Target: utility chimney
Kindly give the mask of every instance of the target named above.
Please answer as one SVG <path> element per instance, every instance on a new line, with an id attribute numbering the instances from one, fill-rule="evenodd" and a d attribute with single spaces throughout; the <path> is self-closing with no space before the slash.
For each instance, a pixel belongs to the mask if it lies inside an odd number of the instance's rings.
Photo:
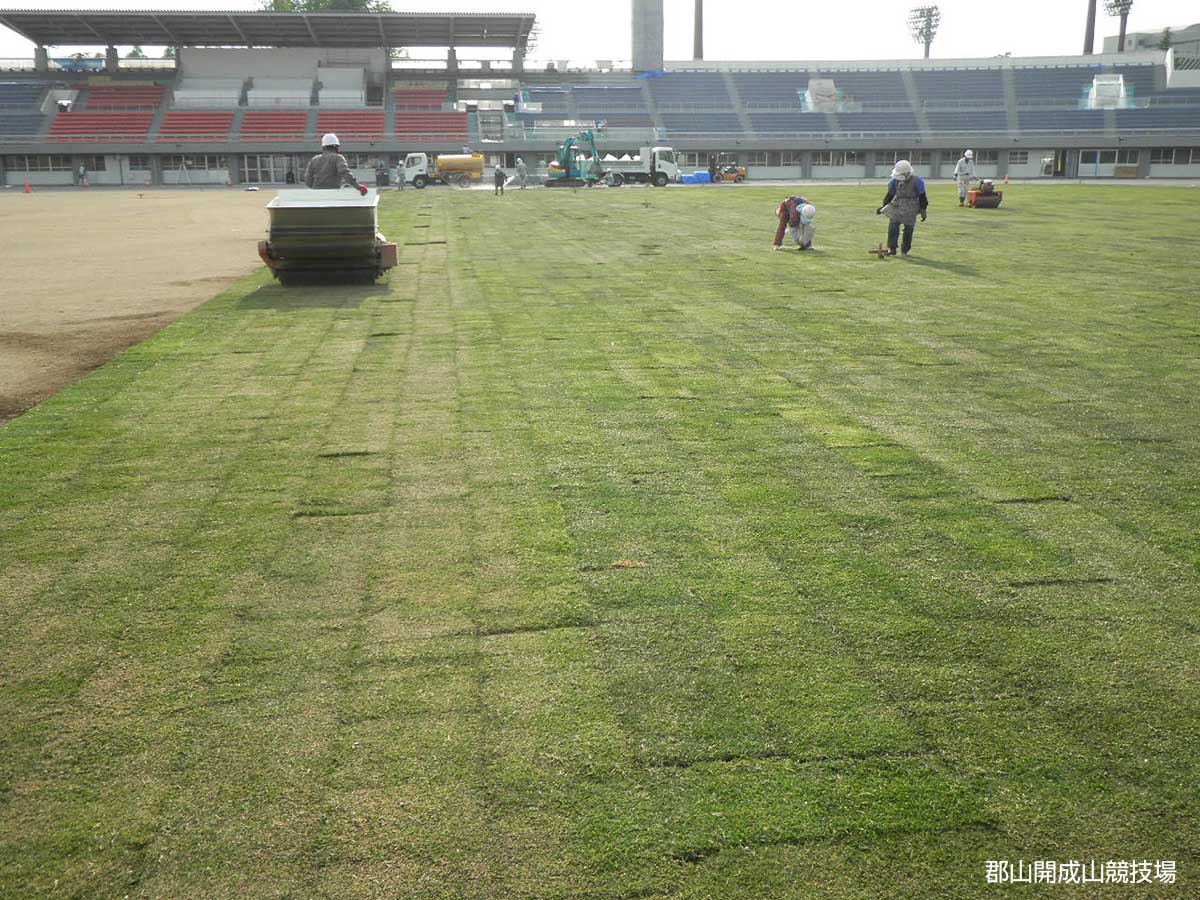
<path id="1" fill-rule="evenodd" d="M 663 43 L 664 29 L 663 0 L 632 0 L 632 67 L 635 72 L 658 71 L 663 69 Z"/>
<path id="2" fill-rule="evenodd" d="M 1095 27 L 1097 12 L 1097 4 L 1096 0 L 1089 0 L 1083 51 L 1083 55 L 1091 55 L 1094 51 L 1094 43 Z"/>
<path id="3" fill-rule="evenodd" d="M 703 0 L 695 0 L 694 29 L 694 47 L 693 58 L 696 60 L 703 60 L 704 56 L 703 51 Z"/>

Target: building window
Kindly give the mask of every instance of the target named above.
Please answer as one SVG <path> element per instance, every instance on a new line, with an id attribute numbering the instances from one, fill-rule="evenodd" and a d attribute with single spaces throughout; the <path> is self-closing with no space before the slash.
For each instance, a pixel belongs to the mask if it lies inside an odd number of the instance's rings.
<path id="1" fill-rule="evenodd" d="M 103 156 L 94 156 L 88 156 L 80 157 L 79 162 L 90 172 L 101 172 L 106 171 L 106 158 Z"/>
<path id="2" fill-rule="evenodd" d="M 858 151 L 815 151 L 813 155 L 813 166 L 828 166 L 837 167 L 860 164 Z"/>
<path id="3" fill-rule="evenodd" d="M 131 171 L 151 171 L 151 166 L 150 157 L 146 155 L 130 155 L 128 166 Z"/>
<path id="4" fill-rule="evenodd" d="M 69 172 L 73 170 L 69 157 L 57 155 L 27 155 L 21 156 L 8 157 L 6 161 L 10 169 L 19 172 Z"/>
<path id="5" fill-rule="evenodd" d="M 1200 164 L 1200 147 L 1191 148 L 1190 157 L 1190 164 L 1195 165 Z"/>
<path id="6" fill-rule="evenodd" d="M 1136 149 L 1128 148 L 1117 151 L 1117 164 L 1126 166 L 1131 165 L 1136 165 L 1139 163 L 1140 151 Z"/>
<path id="7" fill-rule="evenodd" d="M 798 167 L 803 165 L 803 151 L 796 151 L 781 151 L 781 165 L 784 166 Z"/>
<path id="8" fill-rule="evenodd" d="M 187 154 L 181 155 L 176 154 L 162 156 L 162 169 L 166 171 L 175 171 L 184 169 L 193 170 L 222 170 L 228 168 L 226 156 L 213 154 Z"/>
<path id="9" fill-rule="evenodd" d="M 975 152 L 975 160 L 978 165 L 996 165 L 998 162 L 998 150 L 979 150 Z"/>
<path id="10" fill-rule="evenodd" d="M 1028 151 L 1024 150 L 1010 150 L 1008 153 L 1008 161 L 1009 165 L 1026 165 L 1028 162 Z"/>
<path id="11" fill-rule="evenodd" d="M 931 151 L 925 150 L 913 151 L 909 157 L 909 161 L 914 165 L 929 165 L 931 161 Z"/>
<path id="12" fill-rule="evenodd" d="M 1173 165 L 1176 161 L 1176 148 L 1153 148 L 1151 151 L 1150 163 L 1153 165 Z M 1182 151 L 1186 157 L 1187 151 L 1186 149 Z"/>
<path id="13" fill-rule="evenodd" d="M 762 167 L 769 165 L 768 164 L 766 151 L 750 151 L 747 155 L 747 159 L 746 166 L 751 167 L 755 166 Z"/>

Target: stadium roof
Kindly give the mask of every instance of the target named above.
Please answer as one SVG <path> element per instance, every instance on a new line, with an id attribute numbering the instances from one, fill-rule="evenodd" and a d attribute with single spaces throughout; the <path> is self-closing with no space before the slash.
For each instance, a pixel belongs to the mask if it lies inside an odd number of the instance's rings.
<path id="1" fill-rule="evenodd" d="M 117 44 L 196 46 L 319 47 L 527 47 L 535 19 L 533 13 L 420 13 L 416 12 L 360 13 L 289 13 L 257 11 L 133 11 L 0 9 L 0 24 L 41 46 Z"/>

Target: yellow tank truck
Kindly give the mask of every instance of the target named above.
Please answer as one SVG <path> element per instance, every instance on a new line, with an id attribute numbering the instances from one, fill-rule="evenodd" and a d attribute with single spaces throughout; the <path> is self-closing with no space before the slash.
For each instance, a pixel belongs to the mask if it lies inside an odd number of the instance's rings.
<path id="1" fill-rule="evenodd" d="M 464 188 L 481 182 L 484 170 L 484 156 L 479 153 L 445 154 L 438 155 L 431 160 L 427 153 L 408 153 L 404 165 L 404 180 L 417 188 L 423 188 L 430 184 L 447 184 Z"/>

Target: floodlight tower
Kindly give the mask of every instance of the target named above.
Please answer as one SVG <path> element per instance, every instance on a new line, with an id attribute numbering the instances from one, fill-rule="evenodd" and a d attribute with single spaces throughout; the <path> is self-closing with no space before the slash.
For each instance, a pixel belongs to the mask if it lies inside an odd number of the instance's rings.
<path id="1" fill-rule="evenodd" d="M 1105 5 L 1105 10 L 1109 16 L 1120 16 L 1120 28 L 1118 40 L 1118 52 L 1123 52 L 1125 48 L 1125 44 L 1128 15 L 1133 4 L 1133 0 L 1106 0 Z"/>
<path id="2" fill-rule="evenodd" d="M 703 60 L 703 0 L 695 0 L 694 25 L 694 51 L 693 58 L 696 60 Z"/>
<path id="3" fill-rule="evenodd" d="M 910 12 L 908 23 L 913 39 L 918 43 L 924 45 L 924 58 L 928 59 L 930 55 L 930 47 L 940 23 L 940 11 L 938 6 L 931 5 L 913 8 Z"/>
<path id="4" fill-rule="evenodd" d="M 1094 51 L 1094 42 L 1095 24 L 1097 12 L 1097 4 L 1096 0 L 1089 0 L 1083 51 L 1083 55 L 1091 55 Z"/>

